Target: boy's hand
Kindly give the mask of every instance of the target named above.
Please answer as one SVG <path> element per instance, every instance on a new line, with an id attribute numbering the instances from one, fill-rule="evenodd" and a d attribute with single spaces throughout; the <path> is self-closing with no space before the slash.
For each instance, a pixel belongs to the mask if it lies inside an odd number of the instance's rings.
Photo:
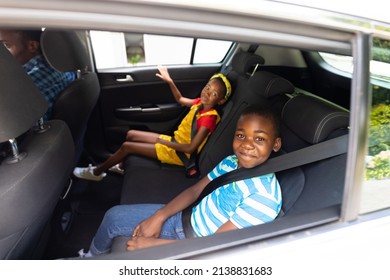
<path id="1" fill-rule="evenodd" d="M 154 240 L 156 240 L 156 238 L 146 237 L 139 237 L 135 236 L 127 242 L 127 249 L 128 251 L 132 251 L 135 250 L 152 246 L 154 246 Z"/>
<path id="2" fill-rule="evenodd" d="M 174 242 L 175 240 L 162 239 L 158 238 L 148 237 L 133 237 L 132 239 L 127 242 L 127 250 L 129 251 L 133 251 L 139 249 L 165 244 Z"/>
<path id="3" fill-rule="evenodd" d="M 133 233 L 132 237 L 152 237 L 156 238 L 159 237 L 161 230 L 163 222 L 159 220 L 156 216 L 151 216 L 150 218 L 146 219 L 136 226 Z"/>

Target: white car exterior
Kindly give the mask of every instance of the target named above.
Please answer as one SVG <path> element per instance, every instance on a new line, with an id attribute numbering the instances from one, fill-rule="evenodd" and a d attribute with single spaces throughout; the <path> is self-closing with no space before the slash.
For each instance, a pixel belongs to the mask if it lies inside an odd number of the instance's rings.
<path id="1" fill-rule="evenodd" d="M 13 1 L 0 0 L 0 26 L 38 26 L 131 32 L 154 33 L 168 35 L 193 36 L 234 41 L 247 41 L 259 43 L 273 44 L 283 47 L 295 47 L 354 56 L 350 112 L 351 128 L 344 196 L 339 220 L 328 224 L 301 229 L 263 241 L 246 244 L 244 239 L 236 243 L 227 238 L 227 243 L 208 250 L 200 248 L 198 252 L 189 254 L 181 253 L 179 247 L 173 247 L 171 252 L 178 252 L 175 258 L 212 259 L 217 265 L 238 263 L 244 265 L 247 259 L 274 266 L 275 274 L 270 279 L 300 278 L 307 279 L 315 272 L 317 279 L 342 278 L 349 279 L 358 278 L 387 279 L 389 274 L 386 262 L 390 246 L 390 177 L 373 183 L 365 181 L 364 176 L 370 106 L 369 72 L 370 58 L 369 38 L 375 36 L 390 41 L 390 21 L 388 15 L 371 18 L 371 14 L 357 13 L 363 10 L 342 10 L 341 13 L 270 1 L 171 1 L 79 0 L 47 0 L 29 1 L 25 0 Z M 28 264 L 29 272 L 38 274 L 43 267 L 39 264 Z M 104 266 L 88 272 L 97 278 L 104 270 Z M 1 274 L 15 268 L 16 263 L 8 267 L 1 263 Z M 369 5 L 386 11 L 386 3 L 381 6 L 373 5 L 371 1 Z M 104 277 L 112 279 L 116 272 L 112 272 Z M 61 270 L 55 270 L 56 277 L 61 275 Z M 349 3 L 350 7 L 357 7 L 357 3 Z M 109 59 L 124 59 L 121 53 L 118 57 Z M 53 267 L 59 268 L 60 264 L 55 263 Z M 31 277 L 30 273 L 23 276 Z M 80 267 L 86 264 L 76 264 Z M 292 23 L 296 26 L 293 30 Z M 119 264 L 129 263 L 124 261 Z"/>

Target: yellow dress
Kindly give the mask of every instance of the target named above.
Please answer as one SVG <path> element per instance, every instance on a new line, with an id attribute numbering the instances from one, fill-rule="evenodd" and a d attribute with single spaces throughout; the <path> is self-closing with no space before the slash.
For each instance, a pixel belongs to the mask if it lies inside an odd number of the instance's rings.
<path id="1" fill-rule="evenodd" d="M 185 117 L 180 124 L 178 128 L 174 133 L 174 137 L 176 142 L 180 144 L 189 144 L 191 141 L 191 130 L 194 114 L 201 104 L 200 102 L 193 105 L 188 113 Z M 163 163 L 178 165 L 183 166 L 183 163 L 177 155 L 175 150 L 163 144 L 157 143 L 155 144 L 158 161 L 159 160 Z M 214 115 L 217 117 L 216 122 L 217 124 L 220 120 L 220 117 L 218 113 L 215 109 L 211 109 L 197 114 L 197 120 L 204 116 L 210 115 Z M 163 139 L 168 141 L 172 141 L 172 136 L 166 135 L 160 135 L 159 139 Z M 198 154 L 205 144 L 210 134 L 209 134 L 198 148 Z M 185 155 L 189 158 L 190 154 Z"/>

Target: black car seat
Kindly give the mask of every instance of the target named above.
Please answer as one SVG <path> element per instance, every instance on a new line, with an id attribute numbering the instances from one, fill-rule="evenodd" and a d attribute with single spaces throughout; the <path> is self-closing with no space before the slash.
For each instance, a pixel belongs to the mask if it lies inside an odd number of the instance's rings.
<path id="1" fill-rule="evenodd" d="M 339 205 L 342 199 L 345 176 L 347 151 L 345 153 L 326 159 L 321 160 L 288 170 L 276 173 L 282 189 L 283 197 L 283 210 L 286 215 L 297 213 L 309 212 L 323 208 Z M 349 133 L 349 111 L 339 106 L 317 97 L 302 94 L 291 98 L 285 105 L 282 112 L 281 132 L 282 142 L 282 150 L 288 153 Z"/>
<path id="2" fill-rule="evenodd" d="M 125 174 L 121 197 L 121 203 L 166 203 L 187 187 L 196 182 L 200 178 L 186 178 L 183 167 L 171 165 L 162 164 L 158 161 L 140 156 L 130 155 L 125 162 Z M 263 63 L 265 59 L 256 55 L 239 52 L 232 60 L 232 66 L 227 75 L 232 84 L 233 91 L 229 101 L 225 103 L 222 109 L 222 117 L 214 132 L 209 138 L 206 144 L 199 155 L 199 167 L 202 175 L 207 173 L 209 169 L 213 167 L 212 164 L 205 159 L 207 152 L 203 152 L 209 146 L 208 142 L 213 141 L 214 135 L 223 133 L 223 129 L 221 125 L 226 122 L 230 122 L 236 110 L 234 104 L 240 100 L 242 84 L 246 84 L 249 78 L 246 74 L 248 69 L 244 69 L 243 65 L 249 68 L 252 63 Z M 220 154 L 224 155 L 230 151 L 230 144 L 225 151 L 221 151 Z M 219 160 L 213 158 L 213 162 Z M 224 145 L 221 142 L 219 146 Z"/>
<path id="3" fill-rule="evenodd" d="M 0 142 L 17 138 L 21 140 L 10 159 L 11 164 L 5 159 L 0 165 L 0 259 L 24 259 L 39 258 L 40 246 L 44 244 L 45 229 L 63 190 L 68 185 L 68 177 L 71 172 L 74 154 L 74 147 L 71 134 L 68 127 L 62 120 L 48 121 L 49 128 L 45 131 L 39 130 L 35 132 L 31 129 L 47 110 L 47 102 L 23 69 L 1 43 L 0 48 L 0 80 L 2 87 L 0 94 Z"/>
<path id="4" fill-rule="evenodd" d="M 59 119 L 65 121 L 70 129 L 76 149 L 76 153 L 75 164 L 80 156 L 84 146 L 84 136 L 90 115 L 97 102 L 100 92 L 100 87 L 97 74 L 91 71 L 90 57 L 85 43 L 82 39 L 84 32 L 45 29 L 41 38 L 41 46 L 43 54 L 50 65 L 54 68 L 62 72 L 73 71 L 77 72 L 77 79 L 70 84 L 58 97 L 53 106 L 52 119 Z"/>
<path id="5" fill-rule="evenodd" d="M 226 107 L 221 121 L 214 132 L 210 137 L 201 152 L 199 160 L 202 176 L 204 176 L 217 164 L 225 157 L 232 153 L 232 141 L 237 121 L 243 109 L 251 105 L 258 104 L 268 104 L 276 108 L 282 108 L 284 104 L 294 92 L 295 88 L 290 82 L 281 77 L 265 71 L 260 71 L 247 75 L 247 68 L 244 73 L 234 73 L 236 80 L 236 87 Z M 185 178 L 182 168 L 178 168 L 174 166 L 163 166 L 156 161 L 152 161 L 148 159 L 136 156 L 129 156 L 126 162 L 128 166 L 126 170 L 122 192 L 121 200 L 121 204 L 148 203 L 167 203 L 181 191 L 193 184 L 197 180 Z M 128 237 L 119 237 L 114 240 L 112 248 L 112 252 L 123 252 Z M 237 65 L 245 64 L 245 60 L 249 59 L 253 61 L 253 55 L 244 55 L 240 54 L 240 58 L 243 59 L 242 64 L 237 61 Z M 251 66 L 251 63 L 246 65 Z M 153 162 L 154 167 L 151 167 Z"/>
<path id="6" fill-rule="evenodd" d="M 260 69 L 260 66 L 264 64 L 265 61 L 264 58 L 258 55 L 240 50 L 236 53 L 234 55 L 230 64 L 223 72 L 226 72 L 227 77 L 231 83 L 234 91 L 236 86 L 239 82 L 240 78 L 246 79 L 250 77 L 255 73 L 257 69 Z"/>
<path id="7" fill-rule="evenodd" d="M 243 109 L 252 104 L 266 103 L 271 99 L 278 95 L 291 94 L 294 90 L 294 86 L 286 80 L 281 78 L 275 83 L 275 76 L 267 72 L 259 71 L 249 78 L 245 75 L 239 75 L 237 81 L 235 89 L 229 101 L 225 105 L 222 119 L 200 153 L 199 160 L 199 165 L 202 177 L 204 176 L 225 157 L 232 153 L 232 141 L 237 121 Z M 182 167 L 162 165 L 157 161 L 131 155 L 126 159 L 126 167 L 121 199 L 121 204 L 134 203 L 166 203 L 174 197 L 184 189 L 196 182 L 199 179 L 189 179 L 185 177 Z"/>

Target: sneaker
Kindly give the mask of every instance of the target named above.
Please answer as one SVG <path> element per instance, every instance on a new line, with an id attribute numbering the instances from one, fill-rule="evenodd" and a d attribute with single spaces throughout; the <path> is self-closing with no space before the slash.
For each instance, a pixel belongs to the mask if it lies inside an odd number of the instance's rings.
<path id="1" fill-rule="evenodd" d="M 110 168 L 109 167 L 109 171 L 110 171 L 114 173 L 121 174 L 119 175 L 124 175 L 124 169 L 121 168 L 119 163 L 115 165 Z"/>
<path id="2" fill-rule="evenodd" d="M 90 258 L 94 256 L 89 250 L 87 253 L 83 250 L 85 249 L 80 249 L 78 252 L 78 256 L 72 257 L 62 258 L 58 258 L 55 260 L 72 260 L 81 259 Z"/>
<path id="3" fill-rule="evenodd" d="M 93 255 L 89 252 L 85 253 L 84 249 L 80 249 L 78 252 L 78 256 L 79 254 L 78 258 L 81 259 L 93 257 Z"/>
<path id="4" fill-rule="evenodd" d="M 84 167 L 80 168 L 81 167 L 76 167 L 73 172 L 74 176 L 75 176 L 82 179 L 97 181 L 101 181 L 106 175 L 106 173 L 103 173 L 99 175 L 95 175 L 94 176 L 93 171 L 96 167 L 90 164 L 88 167 Z"/>

